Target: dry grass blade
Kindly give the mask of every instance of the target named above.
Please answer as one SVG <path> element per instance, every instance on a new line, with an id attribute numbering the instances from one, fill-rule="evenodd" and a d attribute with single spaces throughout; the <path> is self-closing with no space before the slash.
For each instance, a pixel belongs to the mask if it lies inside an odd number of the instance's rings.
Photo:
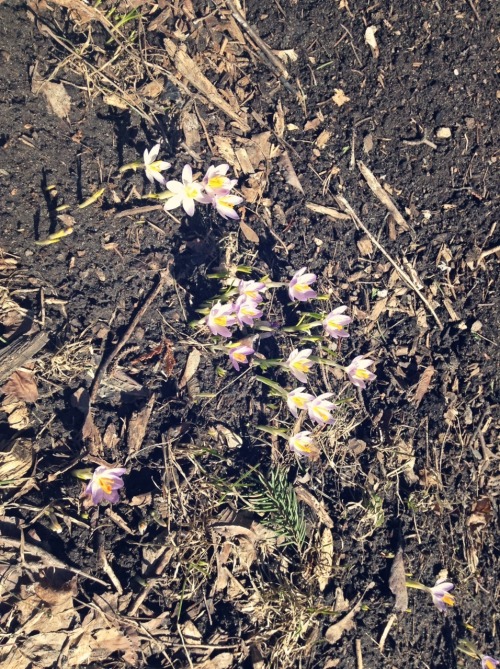
<path id="1" fill-rule="evenodd" d="M 335 198 L 340 206 L 349 214 L 352 219 L 370 238 L 372 242 L 387 259 L 396 270 L 401 277 L 415 292 L 422 301 L 434 318 L 438 326 L 442 331 L 443 325 L 429 301 L 427 299 L 411 278 L 395 261 L 361 221 L 348 202 L 343 196 L 339 195 Z"/>
<path id="2" fill-rule="evenodd" d="M 391 213 L 397 223 L 406 231 L 410 230 L 409 226 L 397 208 L 392 199 L 369 169 L 362 161 L 358 161 L 357 164 L 360 171 L 373 193 Z"/>

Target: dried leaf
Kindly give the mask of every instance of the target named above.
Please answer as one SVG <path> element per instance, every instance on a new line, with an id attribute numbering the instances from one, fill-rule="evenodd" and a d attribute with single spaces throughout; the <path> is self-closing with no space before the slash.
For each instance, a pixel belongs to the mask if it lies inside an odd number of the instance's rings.
<path id="1" fill-rule="evenodd" d="M 11 395 L 6 395 L 2 402 L 1 408 L 7 415 L 7 421 L 11 428 L 20 431 L 30 426 L 28 408 L 24 401 L 17 399 Z"/>
<path id="2" fill-rule="evenodd" d="M 231 653 L 227 652 L 223 652 L 216 656 L 215 658 L 206 660 L 203 662 L 196 664 L 197 669 L 227 669 L 233 665 L 234 657 Z"/>
<path id="3" fill-rule="evenodd" d="M 153 99 L 158 97 L 162 92 L 164 88 L 164 79 L 161 77 L 147 83 L 139 89 L 139 93 L 144 96 Z"/>
<path id="4" fill-rule="evenodd" d="M 389 588 L 396 598 L 394 610 L 399 613 L 404 612 L 408 607 L 408 596 L 406 584 L 406 577 L 403 551 L 401 546 L 397 552 L 392 565 L 389 580 Z"/>
<path id="5" fill-rule="evenodd" d="M 329 583 L 331 577 L 333 565 L 333 536 L 331 530 L 327 526 L 322 533 L 319 551 L 319 559 L 315 573 L 319 586 L 321 592 L 323 592 Z"/>
<path id="6" fill-rule="evenodd" d="M 334 525 L 332 519 L 327 511 L 323 501 L 318 501 L 310 491 L 301 486 L 294 486 L 296 494 L 298 499 L 308 505 L 316 514 L 321 523 L 325 525 L 328 528 L 332 529 Z"/>
<path id="7" fill-rule="evenodd" d="M 8 441 L 0 446 L 0 481 L 7 482 L 5 481 L 21 479 L 32 466 L 34 447 L 32 440 L 20 437 L 18 437 Z"/>
<path id="8" fill-rule="evenodd" d="M 371 582 L 366 589 L 364 594 L 360 598 L 356 604 L 348 614 L 332 625 L 326 630 L 325 637 L 328 642 L 332 644 L 336 643 L 343 635 L 347 631 L 352 630 L 355 626 L 354 617 L 359 612 L 364 597 L 367 592 L 375 586 L 374 582 Z"/>
<path id="9" fill-rule="evenodd" d="M 189 148 L 196 149 L 199 147 L 201 139 L 200 132 L 200 124 L 195 113 L 184 111 L 181 115 L 181 125 L 184 135 L 186 144 Z"/>
<path id="10" fill-rule="evenodd" d="M 375 35 L 378 29 L 376 26 L 370 26 L 366 28 L 365 35 L 365 41 L 369 46 L 372 52 L 374 59 L 377 59 L 379 56 L 379 50 Z"/>
<path id="11" fill-rule="evenodd" d="M 144 407 L 137 411 L 133 412 L 129 420 L 127 428 L 127 446 L 129 456 L 139 451 L 144 440 L 151 415 L 154 404 L 157 396 L 153 393 Z"/>
<path id="12" fill-rule="evenodd" d="M 43 94 L 46 99 L 49 111 L 53 113 L 62 119 L 67 119 L 71 108 L 71 99 L 62 83 L 57 84 L 53 82 L 45 81 L 38 76 L 36 66 L 33 72 L 32 86 L 32 90 L 35 95 Z"/>
<path id="13" fill-rule="evenodd" d="M 242 221 L 240 221 L 240 229 L 245 238 L 249 241 L 255 244 L 259 244 L 260 240 L 258 236 L 251 227 Z"/>
<path id="14" fill-rule="evenodd" d="M 423 397 L 428 390 L 433 376 L 435 372 L 435 368 L 431 365 L 424 370 L 421 376 L 416 389 L 415 394 L 412 400 L 418 407 L 421 401 L 422 401 Z"/>
<path id="15" fill-rule="evenodd" d="M 330 131 L 324 130 L 323 130 L 317 138 L 315 142 L 316 146 L 320 149 L 324 148 L 328 142 L 332 134 Z"/>
<path id="16" fill-rule="evenodd" d="M 373 246 L 371 241 L 369 237 L 365 236 L 357 241 L 357 246 L 359 251 L 362 256 L 367 256 L 373 254 Z"/>
<path id="17" fill-rule="evenodd" d="M 287 50 L 274 50 L 274 52 L 279 58 L 285 62 L 296 62 L 298 59 L 298 55 L 294 49 L 289 49 Z"/>
<path id="18" fill-rule="evenodd" d="M 193 349 L 189 354 L 187 359 L 185 368 L 182 376 L 179 382 L 179 389 L 184 388 L 193 377 L 198 369 L 201 359 L 201 352 L 197 349 Z"/>
<path id="19" fill-rule="evenodd" d="M 334 89 L 334 95 L 332 96 L 332 100 L 338 107 L 342 107 L 345 104 L 350 101 L 350 98 L 346 95 L 342 89 Z"/>
<path id="20" fill-rule="evenodd" d="M 300 192 L 304 195 L 304 191 L 293 166 L 287 151 L 284 151 L 279 161 L 284 170 L 287 183 Z"/>
<path id="21" fill-rule="evenodd" d="M 0 390 L 7 395 L 11 395 L 17 399 L 26 402 L 35 402 L 39 396 L 33 373 L 26 371 L 18 370 L 13 373 L 9 379 Z"/>

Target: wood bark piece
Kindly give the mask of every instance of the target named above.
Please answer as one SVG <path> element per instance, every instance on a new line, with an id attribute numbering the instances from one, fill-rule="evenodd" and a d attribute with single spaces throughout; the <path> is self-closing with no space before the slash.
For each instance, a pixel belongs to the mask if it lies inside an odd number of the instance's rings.
<path id="1" fill-rule="evenodd" d="M 184 78 L 213 104 L 234 120 L 240 129 L 244 132 L 250 132 L 250 127 L 244 117 L 233 109 L 220 94 L 215 86 L 207 79 L 193 59 L 183 51 L 170 39 L 164 39 L 164 46 L 178 73 Z"/>
<path id="2" fill-rule="evenodd" d="M 5 348 L 0 351 L 0 383 L 5 382 L 11 375 L 15 371 L 24 365 L 40 351 L 49 342 L 49 335 L 45 332 L 40 332 L 35 335 L 22 335 Z"/>

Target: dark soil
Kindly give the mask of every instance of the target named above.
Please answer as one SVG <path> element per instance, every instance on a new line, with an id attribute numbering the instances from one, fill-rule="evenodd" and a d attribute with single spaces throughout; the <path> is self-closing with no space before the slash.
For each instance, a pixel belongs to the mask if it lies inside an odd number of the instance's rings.
<path id="1" fill-rule="evenodd" d="M 347 10 L 334 3 L 249 1 L 246 17 L 272 49 L 296 49 L 298 61 L 288 65 L 293 87 L 299 81 L 305 95 L 305 110 L 259 60 L 245 71 L 259 91 L 245 106 L 271 126 L 279 99 L 294 130 L 286 133 L 290 156 L 305 196 L 287 184 L 285 171 L 274 160 L 265 197 L 271 201 L 272 227 L 250 207 L 245 220 L 261 239 L 257 247 L 240 234 L 232 261 L 284 283 L 303 265 L 319 275 L 320 293 L 332 288 L 335 304 L 349 304 L 354 317 L 345 358 L 368 352 L 376 359 L 377 378 L 361 396 L 351 433 L 336 446 L 333 459 L 309 466 L 284 455 L 290 481 L 309 472 L 309 490 L 324 502 L 334 522 L 334 571 L 324 594 L 294 549 L 285 550 L 289 566 L 276 556 L 259 559 L 237 578 L 249 592 L 257 581 L 269 596 L 292 582 L 312 607 L 332 607 L 339 587 L 351 608 L 373 580 L 353 628 L 332 646 L 322 638 L 333 617 L 321 619 L 317 636 L 305 634 L 309 650 L 287 666 L 358 668 L 354 642 L 360 638 L 365 668 L 449 668 L 480 665 L 456 652 L 459 639 L 467 638 L 492 655 L 500 655 L 499 617 L 498 333 L 499 327 L 498 252 L 479 260 L 482 251 L 498 246 L 498 102 L 494 60 L 498 14 L 493 3 L 404 1 L 393 4 L 350 1 Z M 57 118 L 31 90 L 31 70 L 37 61 L 45 75 L 65 56 L 29 19 L 24 3 L 8 1 L 0 6 L 0 152 L 1 250 L 18 258 L 17 270 L 0 274 L 0 283 L 52 336 L 36 367 L 40 398 L 30 409 L 30 436 L 37 435 L 36 485 L 12 502 L 15 488 L 4 491 L 3 521 L 24 523 L 55 557 L 106 580 L 97 550 L 101 544 L 125 593 L 139 594 L 145 546 L 174 545 L 174 558 L 140 610 L 141 621 L 166 613 L 173 645 L 166 646 L 171 666 L 157 648 L 140 666 L 189 667 L 176 625 L 193 619 L 204 644 L 212 644 L 218 631 L 227 644 L 254 643 L 267 659 L 280 634 L 267 636 L 238 599 L 215 589 L 217 542 L 211 526 L 227 508 L 242 509 L 241 501 L 227 491 L 252 466 L 265 473 L 272 467 L 270 447 L 255 426 L 271 421 L 268 392 L 248 373 L 237 379 L 224 357 L 205 348 L 196 377 L 197 393 L 221 393 L 198 401 L 178 384 L 192 346 L 209 338 L 190 326 L 203 302 L 217 295 L 221 284 L 207 277 L 223 264 L 228 236 L 238 234 L 238 225 L 205 211 L 179 225 L 158 210 L 139 220 L 115 214 L 145 204 L 138 198 L 147 186 L 141 172 L 120 176 L 117 168 L 136 159 L 162 135 L 134 114 L 107 106 L 99 96 L 88 99 L 82 79 L 62 73 L 72 104 L 68 122 Z M 158 271 L 168 266 L 175 280 L 142 319 L 119 366 L 143 389 L 138 393 L 109 390 L 94 403 L 93 418 L 101 434 L 114 429 L 118 438 L 105 440 L 104 461 L 121 464 L 127 459 L 126 425 L 154 392 L 157 397 L 141 451 L 129 459 L 123 502 L 112 507 L 133 533 L 111 522 L 102 506 L 81 514 L 81 485 L 70 470 L 91 466 L 81 439 L 82 418 L 72 394 L 89 384 L 102 355 L 113 348 L 157 279 Z M 410 590 L 410 612 L 398 617 L 381 652 L 377 646 L 395 602 L 388 585 L 392 557 L 403 542 L 407 574 L 431 586 L 443 567 L 456 584 L 457 606 L 442 616 L 423 592 Z M 377 249 L 363 256 L 358 245 L 364 236 L 350 220 L 332 221 L 305 208 L 306 201 L 338 208 L 333 195 L 344 195 L 366 226 L 405 271 L 414 271 L 444 326 L 441 330 L 415 293 L 391 278 L 392 268 Z M 408 232 L 396 227 L 361 175 L 354 161 L 362 160 L 389 192 L 410 226 Z M 177 174 L 191 158 L 181 148 L 182 133 L 172 130 L 183 99 L 161 119 L 170 145 L 161 149 Z M 69 202 L 77 224 L 74 233 L 57 244 L 41 248 L 33 244 L 57 230 L 56 206 Z M 64 525 L 59 535 L 39 511 L 49 505 L 87 525 Z M 67 361 L 66 375 L 57 375 L 49 363 L 57 352 L 80 341 L 82 354 Z M 173 350 L 173 368 L 167 370 L 158 357 L 136 362 L 166 339 Z M 215 436 L 220 423 L 241 437 L 241 448 L 230 448 Z M 423 373 L 430 365 L 436 369 L 429 389 L 419 403 L 413 398 Z M 87 602 L 107 588 L 82 579 L 78 598 Z M 105 185 L 103 204 L 77 210 L 74 206 Z M 261 341 L 262 354 L 276 356 L 285 336 Z M 223 124 L 215 111 L 202 107 L 210 136 Z M 377 26 L 378 59 L 364 41 L 367 26 Z M 284 291 L 277 292 L 279 318 L 293 322 Z M 203 32 L 185 43 L 192 57 L 203 50 Z M 374 305 L 386 294 L 397 301 L 372 319 Z M 202 138 L 200 171 L 216 160 Z M 250 656 L 236 650 L 232 666 L 252 667 Z M 55 18 L 76 42 L 65 12 L 57 8 Z M 341 108 L 330 100 L 337 88 L 350 98 Z M 306 506 L 311 542 L 318 520 Z M 314 143 L 323 130 L 332 133 L 324 149 Z M 402 472 L 409 457 L 416 458 L 409 477 Z M 6 417 L 0 411 L 1 430 L 11 436 Z M 199 2 L 194 9 L 199 18 L 209 10 Z M 321 113 L 317 129 L 302 129 Z M 143 493 L 150 496 L 144 504 L 129 503 Z M 336 168 L 325 195 L 322 181 Z M 439 128 L 450 128 L 450 137 L 440 138 Z M 266 130 L 255 122 L 250 136 Z M 119 652 L 105 666 L 121 663 Z M 484 522 L 477 524 L 479 502 Z M 220 496 L 212 497 L 216 480 Z"/>

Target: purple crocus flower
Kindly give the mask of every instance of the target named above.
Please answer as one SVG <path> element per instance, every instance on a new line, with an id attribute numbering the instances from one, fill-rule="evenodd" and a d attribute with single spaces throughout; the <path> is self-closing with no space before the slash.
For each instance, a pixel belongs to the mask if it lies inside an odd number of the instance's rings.
<path id="1" fill-rule="evenodd" d="M 288 292 L 291 300 L 306 301 L 315 298 L 318 293 L 309 286 L 313 283 L 318 279 L 316 275 L 311 273 L 307 273 L 307 268 L 303 267 L 295 273 L 289 284 Z"/>
<path id="2" fill-rule="evenodd" d="M 367 369 L 374 361 L 370 359 L 366 359 L 361 355 L 355 357 L 349 365 L 345 369 L 350 381 L 356 386 L 363 389 L 366 388 L 366 382 L 374 380 L 377 377 Z"/>
<path id="3" fill-rule="evenodd" d="M 429 588 L 433 602 L 438 609 L 443 612 L 446 610 L 446 606 L 455 606 L 455 600 L 454 596 L 450 594 L 450 591 L 454 589 L 454 584 L 444 579 L 439 579 L 433 587 Z"/>
<path id="4" fill-rule="evenodd" d="M 252 280 L 244 281 L 246 280 L 240 280 L 238 286 L 238 290 L 240 295 L 245 295 L 249 299 L 253 300 L 257 304 L 263 301 L 263 297 L 261 294 L 267 290 L 267 287 L 265 283 Z"/>
<path id="5" fill-rule="evenodd" d="M 214 305 L 206 319 L 207 324 L 209 328 L 214 335 L 219 335 L 228 338 L 232 337 L 232 334 L 228 327 L 236 324 L 236 315 L 234 314 L 235 308 L 232 302 L 223 305 L 219 302 Z"/>
<path id="6" fill-rule="evenodd" d="M 126 472 L 126 468 L 120 467 L 114 468 L 110 468 L 103 466 L 99 466 L 94 472 L 86 488 L 85 493 L 91 496 L 92 503 L 96 505 L 106 500 L 113 504 L 119 502 L 119 495 L 118 490 L 122 488 L 124 484 L 122 477 Z"/>
<path id="7" fill-rule="evenodd" d="M 240 364 L 248 364 L 247 356 L 253 355 L 255 350 L 249 346 L 242 344 L 235 347 L 231 348 L 229 352 L 229 357 L 232 364 L 235 370 L 239 372 L 240 370 Z"/>
<path id="8" fill-rule="evenodd" d="M 333 393 L 324 393 L 313 399 L 307 404 L 307 409 L 309 418 L 320 425 L 330 424 L 331 426 L 335 421 L 331 416 L 330 412 L 335 409 L 335 404 L 326 399 L 333 395 Z"/>
<path id="9" fill-rule="evenodd" d="M 304 392 L 306 387 L 302 386 L 295 389 L 288 393 L 287 398 L 287 405 L 291 412 L 296 419 L 298 416 L 298 410 L 302 410 L 307 406 L 310 401 L 314 400 L 314 397 L 311 393 Z"/>
<path id="10" fill-rule="evenodd" d="M 229 164 L 222 164 L 216 167 L 216 166 L 211 165 L 208 169 L 203 179 L 202 183 L 207 194 L 211 196 L 218 195 L 225 195 L 229 194 L 234 185 L 238 182 L 236 179 L 232 180 L 227 177 L 227 173 L 229 169 Z"/>
<path id="11" fill-rule="evenodd" d="M 258 304 L 253 300 L 248 298 L 244 295 L 240 295 L 235 304 L 236 318 L 240 326 L 245 324 L 251 327 L 254 325 L 254 320 L 262 317 L 263 313 L 258 307 Z"/>
<path id="12" fill-rule="evenodd" d="M 310 431 L 303 431 L 289 437 L 289 448 L 298 455 L 301 456 L 307 457 L 313 460 L 317 459 L 319 456 L 319 452 L 315 444 Z"/>
<path id="13" fill-rule="evenodd" d="M 324 320 L 323 324 L 326 334 L 334 338 L 344 338 L 350 336 L 348 332 L 343 328 L 353 320 L 348 316 L 342 314 L 347 310 L 347 306 L 340 306 L 329 313 Z"/>
<path id="14" fill-rule="evenodd" d="M 485 655 L 481 656 L 482 669 L 494 669 L 500 665 L 500 661 L 496 659 L 491 656 Z"/>

